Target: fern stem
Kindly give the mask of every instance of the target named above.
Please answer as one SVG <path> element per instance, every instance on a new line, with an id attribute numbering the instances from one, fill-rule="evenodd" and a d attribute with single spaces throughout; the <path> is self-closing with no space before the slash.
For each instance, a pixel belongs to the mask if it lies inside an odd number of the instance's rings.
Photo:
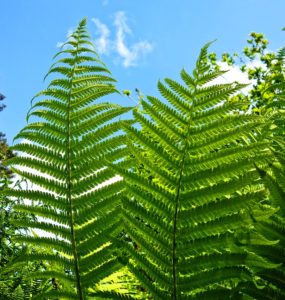
<path id="1" fill-rule="evenodd" d="M 73 82 L 74 75 L 76 66 L 76 62 L 78 51 L 78 45 L 77 43 L 75 58 L 75 62 L 72 71 L 69 94 L 68 110 L 67 123 L 67 174 L 67 184 L 68 190 L 67 194 L 68 200 L 67 198 L 70 208 L 70 224 L 71 236 L 72 250 L 74 258 L 74 263 L 76 282 L 77 290 L 77 294 L 80 300 L 84 300 L 83 289 L 82 291 L 79 266 L 78 262 L 79 258 L 77 251 L 76 244 L 76 240 L 74 226 L 74 208 L 72 199 L 72 195 L 71 191 L 72 187 L 71 161 L 72 157 L 71 156 L 71 130 L 70 126 L 71 120 L 71 94 Z"/>
<path id="2" fill-rule="evenodd" d="M 179 209 L 179 201 L 182 182 L 183 173 L 185 165 L 185 160 L 188 149 L 188 145 L 187 140 L 190 133 L 190 120 L 187 129 L 187 133 L 185 139 L 186 146 L 185 146 L 181 164 L 180 169 L 178 185 L 177 187 L 175 201 L 175 209 L 173 221 L 173 231 L 172 252 L 172 260 L 173 288 L 173 300 L 175 300 L 179 299 L 179 297 L 177 289 L 177 271 L 176 266 L 177 262 L 176 249 L 177 245 L 176 241 L 177 237 L 177 224 Z"/>
<path id="3" fill-rule="evenodd" d="M 172 251 L 172 263 L 173 283 L 173 298 L 174 300 L 178 299 L 177 296 L 177 274 L 176 265 L 177 261 L 176 252 L 176 243 L 177 227 L 177 223 L 179 204 L 179 200 L 181 187 L 181 183 L 183 172 L 185 158 L 185 154 L 184 154 L 181 166 L 179 177 L 179 183 L 177 188 L 177 192 L 175 200 L 175 209 L 173 221 L 173 232 Z"/>

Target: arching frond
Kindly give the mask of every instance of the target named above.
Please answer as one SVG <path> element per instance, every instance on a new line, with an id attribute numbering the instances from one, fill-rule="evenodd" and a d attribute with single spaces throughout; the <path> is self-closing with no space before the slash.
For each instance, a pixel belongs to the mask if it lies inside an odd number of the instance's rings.
<path id="1" fill-rule="evenodd" d="M 154 299 L 230 299 L 234 294 L 238 283 L 251 281 L 258 270 L 277 267 L 256 253 L 249 247 L 256 243 L 266 243 L 262 239 L 258 239 L 255 225 L 271 216 L 274 212 L 261 204 L 266 197 L 266 192 L 255 165 L 264 165 L 271 156 L 268 142 L 264 139 L 263 130 L 269 125 L 265 118 L 240 114 L 237 104 L 227 101 L 229 97 L 245 85 L 237 84 L 207 85 L 210 81 L 222 74 L 211 72 L 206 62 L 208 44 L 202 50 L 192 76 L 184 70 L 180 74 L 185 85 L 170 79 L 158 83 L 158 88 L 165 101 L 150 97 L 142 101 L 143 112 L 135 111 L 133 116 L 141 128 L 125 124 L 130 152 L 137 167 L 125 170 L 117 166 L 113 166 L 125 179 L 127 186 L 127 199 L 123 200 L 124 218 L 124 227 L 129 238 L 127 243 L 122 242 L 122 247 L 130 256 L 128 267 Z"/>

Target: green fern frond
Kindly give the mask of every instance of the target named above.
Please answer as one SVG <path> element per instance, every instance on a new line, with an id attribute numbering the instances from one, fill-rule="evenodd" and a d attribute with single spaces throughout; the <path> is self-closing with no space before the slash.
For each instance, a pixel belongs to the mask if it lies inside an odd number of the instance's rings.
<path id="1" fill-rule="evenodd" d="M 16 140 L 25 139 L 12 148 L 20 154 L 8 163 L 17 174 L 27 179 L 33 185 L 27 190 L 14 189 L 7 193 L 11 198 L 22 199 L 23 203 L 16 206 L 19 211 L 35 214 L 35 220 L 27 222 L 19 221 L 18 225 L 25 226 L 31 230 L 41 230 L 45 232 L 36 236 L 22 234 L 16 237 L 19 242 L 45 246 L 52 250 L 50 254 L 32 253 L 25 257 L 30 261 L 37 260 L 46 262 L 47 266 L 55 264 L 62 269 L 54 272 L 47 268 L 47 272 L 36 272 L 36 279 L 44 279 L 53 276 L 59 280 L 70 282 L 60 290 L 48 290 L 34 299 L 86 299 L 89 289 L 120 268 L 121 264 L 117 258 L 116 250 L 111 242 L 111 236 L 117 234 L 120 229 L 120 215 L 119 204 L 122 198 L 123 188 L 120 178 L 113 178 L 116 174 L 107 166 L 111 163 L 121 163 L 126 154 L 125 137 L 122 133 L 123 123 L 131 125 L 132 121 L 121 121 L 116 118 L 129 111 L 130 108 L 100 101 L 101 97 L 118 92 L 114 84 L 115 80 L 108 69 L 102 62 L 94 50 L 85 26 L 87 20 L 83 20 L 56 57 L 60 56 L 50 69 L 46 77 L 51 76 L 52 80 L 46 89 L 37 94 L 32 101 L 32 105 L 27 118 L 32 121 L 16 136 Z"/>
<path id="2" fill-rule="evenodd" d="M 271 164 L 269 168 L 263 169 L 256 167 L 260 175 L 269 191 L 269 199 L 274 207 L 278 208 L 277 213 L 267 220 L 258 224 L 257 229 L 264 234 L 267 239 L 274 239 L 279 241 L 279 243 L 268 245 L 260 245 L 253 247 L 253 251 L 261 255 L 273 263 L 279 264 L 279 268 L 271 270 L 261 270 L 258 274 L 265 282 L 268 286 L 265 295 L 271 298 L 271 295 L 275 295 L 276 299 L 280 299 L 284 298 L 285 292 L 284 286 L 285 280 L 285 270 L 284 266 L 285 262 L 285 208 L 284 204 L 285 196 L 284 177 L 285 179 L 284 168 L 284 164 L 280 165 L 279 161 Z M 253 293 L 256 291 L 252 286 L 249 290 L 245 289 L 249 293 Z M 275 143 L 276 150 L 279 150 Z"/>
<path id="3" fill-rule="evenodd" d="M 123 200 L 123 225 L 128 238 L 128 243 L 122 241 L 122 248 L 130 257 L 128 267 L 154 299 L 204 299 L 226 299 L 235 294 L 235 289 L 239 282 L 253 281 L 256 272 L 268 268 L 276 268 L 279 264 L 273 263 L 254 253 L 250 247 L 257 243 L 266 244 L 272 241 L 258 238 L 255 224 L 267 219 L 276 211 L 261 203 L 268 197 L 254 164 L 264 166 L 272 156 L 269 143 L 264 137 L 264 133 L 270 122 L 265 118 L 239 114 L 239 105 L 228 101 L 229 96 L 245 86 L 240 83 L 203 86 L 223 73 L 212 72 L 207 64 L 207 49 L 210 45 L 206 45 L 201 52 L 192 76 L 182 69 L 181 77 L 185 85 L 170 79 L 158 83 L 158 88 L 165 101 L 152 97 L 142 100 L 143 114 L 136 110 L 133 114 L 141 129 L 129 124 L 124 127 L 127 133 L 129 150 L 135 166 L 127 170 L 114 166 L 112 167 L 124 177 L 126 184 L 127 199 Z M 247 238 L 243 237 L 240 231 L 246 233 Z"/>

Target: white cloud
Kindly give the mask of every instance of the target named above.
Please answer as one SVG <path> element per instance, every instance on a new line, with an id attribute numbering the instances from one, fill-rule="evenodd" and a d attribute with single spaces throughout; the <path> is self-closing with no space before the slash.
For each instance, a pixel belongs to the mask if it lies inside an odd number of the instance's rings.
<path id="1" fill-rule="evenodd" d="M 114 36 L 115 37 L 111 38 L 111 29 L 98 18 L 92 18 L 92 22 L 95 24 L 96 28 L 96 33 L 95 33 L 97 37 L 94 41 L 95 47 L 99 54 L 114 54 L 118 56 L 119 60 L 123 66 L 127 68 L 132 66 L 136 66 L 140 58 L 147 54 L 151 52 L 153 48 L 152 44 L 148 40 L 139 41 L 135 43 L 131 44 L 127 43 L 127 36 L 132 35 L 132 31 L 127 23 L 127 19 L 126 15 L 124 11 L 119 11 L 115 13 L 114 20 L 113 24 L 115 28 Z M 65 43 L 63 42 L 58 42 L 56 46 L 60 49 Z M 67 34 L 67 39 L 69 39 L 73 31 L 74 30 L 70 29 Z M 107 0 L 102 1 L 102 5 L 106 5 L 110 2 Z"/>
<path id="2" fill-rule="evenodd" d="M 92 20 L 94 23 L 97 29 L 97 31 L 96 33 L 100 36 L 94 42 L 95 46 L 97 50 L 100 54 L 108 53 L 110 49 L 110 44 L 111 42 L 109 38 L 110 34 L 110 31 L 108 27 L 98 19 L 97 18 L 93 18 Z"/>
<path id="3" fill-rule="evenodd" d="M 230 66 L 225 62 L 218 61 L 217 63 L 221 68 L 221 70 L 227 70 L 228 72 L 211 82 L 210 84 L 222 84 L 234 82 L 248 84 L 248 86 L 241 90 L 244 94 L 248 94 L 248 93 L 256 82 L 255 80 L 250 80 L 247 75 L 247 74 L 241 71 L 239 66 L 238 65 Z M 266 67 L 265 66 L 261 61 L 256 59 L 256 60 L 251 61 L 246 64 L 246 68 L 253 68 L 260 67 L 264 69 Z"/>
<path id="4" fill-rule="evenodd" d="M 247 68 L 259 68 L 259 67 L 263 69 L 264 70 L 266 70 L 266 66 L 263 62 L 258 59 L 254 59 L 254 60 L 248 62 L 246 65 Z"/>
<path id="5" fill-rule="evenodd" d="M 126 41 L 126 35 L 133 33 L 129 27 L 128 28 L 125 12 L 119 10 L 115 15 L 114 26 L 115 24 L 116 30 L 115 49 L 119 55 L 123 60 L 123 67 L 136 66 L 139 56 L 143 55 L 152 51 L 152 45 L 147 41 L 141 41 L 134 44 L 130 46 L 127 46 Z"/>
<path id="6" fill-rule="evenodd" d="M 61 48 L 64 44 L 64 42 L 57 42 L 56 46 L 57 48 Z"/>
<path id="7" fill-rule="evenodd" d="M 124 67 L 136 66 L 139 59 L 144 55 L 152 51 L 153 47 L 147 40 L 137 42 L 133 44 L 128 45 L 126 40 L 128 35 L 132 35 L 132 31 L 127 23 L 127 18 L 125 12 L 121 11 L 117 11 L 115 15 L 114 20 L 115 31 L 115 35 L 113 39 L 110 38 L 111 34 L 111 31 L 107 25 L 102 22 L 97 18 L 93 18 L 92 20 L 96 26 L 98 38 L 94 40 L 94 43 L 98 52 L 101 54 L 108 54 L 113 53 L 118 55 L 121 62 Z"/>
<path id="8" fill-rule="evenodd" d="M 248 84 L 251 84 L 251 82 L 248 78 L 247 74 L 246 74 L 241 71 L 239 66 L 233 65 L 235 66 L 230 66 L 225 62 L 220 62 L 220 61 L 216 63 L 220 66 L 221 70 L 226 70 L 227 72 L 223 75 L 214 80 L 212 83 L 216 84 L 220 84 L 227 83 L 236 82 Z"/>
<path id="9" fill-rule="evenodd" d="M 221 71 L 222 70 L 228 71 L 226 73 L 212 81 L 206 84 L 205 85 L 205 86 L 209 86 L 215 84 L 223 84 L 236 82 L 244 84 L 248 84 L 248 86 L 247 86 L 240 91 L 245 95 L 248 95 L 249 92 L 253 87 L 256 83 L 256 80 L 250 80 L 248 77 L 247 73 L 241 71 L 239 65 L 236 65 L 230 66 L 225 62 L 218 61 L 217 64 L 221 67 Z M 246 69 L 261 68 L 265 71 L 266 68 L 265 64 L 260 61 L 259 59 L 254 59 L 256 60 L 250 61 L 246 64 Z M 251 104 L 247 113 L 251 113 L 251 112 L 253 105 Z"/>
<path id="10" fill-rule="evenodd" d="M 70 39 L 72 34 L 74 30 L 71 28 L 67 31 L 66 37 L 68 41 Z M 61 48 L 66 42 L 67 41 L 63 42 L 57 42 L 56 46 L 57 48 Z"/>

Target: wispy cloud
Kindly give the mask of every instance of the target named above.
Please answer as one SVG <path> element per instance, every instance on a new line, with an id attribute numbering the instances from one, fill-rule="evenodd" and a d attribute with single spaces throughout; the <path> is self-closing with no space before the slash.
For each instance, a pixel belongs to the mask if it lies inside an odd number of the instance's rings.
<path id="1" fill-rule="evenodd" d="M 97 51 L 101 54 L 109 54 L 113 53 L 119 57 L 119 61 L 121 62 L 123 66 L 127 68 L 132 66 L 136 66 L 140 58 L 154 49 L 151 43 L 145 40 L 130 44 L 126 41 L 128 36 L 132 35 L 132 29 L 128 26 L 127 21 L 126 13 L 123 11 L 119 11 L 115 13 L 113 24 L 115 28 L 114 36 L 115 37 L 111 38 L 111 31 L 108 26 L 96 18 L 92 19 L 96 27 L 96 31 L 97 37 L 94 41 Z"/>
<path id="2" fill-rule="evenodd" d="M 152 45 L 147 41 L 141 41 L 134 44 L 130 46 L 127 45 L 126 40 L 126 36 L 131 34 L 132 32 L 127 23 L 127 19 L 124 11 L 120 11 L 116 13 L 114 23 L 116 29 L 115 50 L 123 60 L 123 66 L 126 67 L 135 66 L 137 63 L 139 57 L 143 55 L 152 51 Z"/>
<path id="3" fill-rule="evenodd" d="M 107 53 L 110 51 L 110 47 L 111 43 L 109 36 L 110 36 L 110 31 L 108 27 L 98 19 L 97 18 L 93 18 L 92 20 L 94 23 L 97 29 L 97 30 L 96 34 L 100 36 L 94 41 L 95 46 L 97 50 L 100 54 Z"/>
<path id="4" fill-rule="evenodd" d="M 133 43 L 128 42 L 128 36 L 133 36 L 131 28 L 128 25 L 126 13 L 123 11 L 117 11 L 114 16 L 112 25 L 114 26 L 114 30 L 111 30 L 110 27 L 97 18 L 92 18 L 92 21 L 95 25 L 96 29 L 94 43 L 97 50 L 99 54 L 105 54 L 109 55 L 114 54 L 115 60 L 120 62 L 125 68 L 136 66 L 141 58 L 153 50 L 153 46 L 148 40 L 143 40 Z M 63 46 L 65 42 L 58 42 L 56 46 L 59 48 Z M 68 29 L 67 38 L 69 38 L 73 31 L 72 29 Z M 107 5 L 109 1 L 103 1 L 102 4 Z M 92 28 L 90 28 L 91 32 L 92 34 Z"/>
<path id="5" fill-rule="evenodd" d="M 245 73 L 241 71 L 239 66 L 237 65 L 230 66 L 225 62 L 218 61 L 217 63 L 221 68 L 221 70 L 227 70 L 227 72 L 210 83 L 208 84 L 222 84 L 226 83 L 237 82 L 247 84 L 249 85 L 241 90 L 244 94 L 248 94 L 251 89 L 256 82 L 255 80 L 250 80 L 248 77 L 247 73 Z M 263 68 L 264 64 L 259 60 L 256 60 L 249 62 L 246 64 L 246 68 L 252 68 L 259 67 Z"/>
<path id="6" fill-rule="evenodd" d="M 71 35 L 72 35 L 72 34 L 74 30 L 71 28 L 69 29 L 68 30 L 66 36 L 67 40 L 69 40 Z M 63 42 L 57 42 L 56 46 L 57 48 L 61 48 L 66 42 L 67 41 Z"/>

